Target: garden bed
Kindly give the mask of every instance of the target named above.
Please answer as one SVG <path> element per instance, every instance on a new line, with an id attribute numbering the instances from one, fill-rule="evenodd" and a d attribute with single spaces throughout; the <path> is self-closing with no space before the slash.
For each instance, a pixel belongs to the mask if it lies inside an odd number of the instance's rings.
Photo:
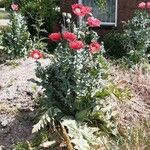
<path id="1" fill-rule="evenodd" d="M 36 109 L 35 101 L 41 94 L 41 87 L 38 87 L 36 81 L 39 81 L 35 74 L 36 63 L 33 59 L 30 58 L 26 59 L 22 59 L 14 61 L 9 61 L 6 63 L 0 65 L 0 75 L 1 73 L 0 82 L 0 125 L 0 144 L 4 149 L 11 150 L 16 144 L 27 141 L 32 141 L 35 137 L 35 135 L 31 133 L 34 124 L 35 114 L 34 110 Z M 118 103 L 117 108 L 121 117 L 119 121 L 122 130 L 128 126 L 134 126 L 139 123 L 144 123 L 142 122 L 148 118 L 150 111 L 150 105 L 149 101 L 150 97 L 150 85 L 149 81 L 150 74 L 147 72 L 143 74 L 140 69 L 133 72 L 131 71 L 127 71 L 117 68 L 113 66 L 110 73 L 110 80 L 112 77 L 114 81 L 118 86 L 120 88 L 129 87 L 132 91 L 133 97 L 130 99 L 126 99 L 121 102 L 118 98 Z M 40 62 L 44 65 L 48 64 L 49 59 L 41 59 Z"/>

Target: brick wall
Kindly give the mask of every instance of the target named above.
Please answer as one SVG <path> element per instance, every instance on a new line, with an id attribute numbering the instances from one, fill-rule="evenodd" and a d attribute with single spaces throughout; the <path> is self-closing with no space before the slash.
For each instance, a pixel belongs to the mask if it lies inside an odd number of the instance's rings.
<path id="1" fill-rule="evenodd" d="M 134 13 L 134 12 L 137 8 L 138 3 L 143 2 L 149 2 L 150 0 L 142 0 L 144 1 L 140 0 L 118 0 L 118 26 L 117 26 L 119 30 L 122 26 L 122 21 L 126 21 L 132 18 Z"/>
<path id="2" fill-rule="evenodd" d="M 96 29 L 96 30 L 99 34 L 103 36 L 104 35 L 107 33 L 109 33 L 112 29 L 120 32 L 121 30 L 122 32 L 123 23 L 121 22 L 126 21 L 127 21 L 132 18 L 135 10 L 137 9 L 138 3 L 143 2 L 149 2 L 150 0 L 142 0 L 144 1 L 140 0 L 118 0 L 118 10 L 117 23 L 117 27 L 101 27 L 100 29 Z"/>
<path id="3" fill-rule="evenodd" d="M 112 29 L 117 31 L 121 31 L 122 29 L 123 21 L 126 21 L 132 18 L 134 13 L 134 12 L 137 8 L 138 3 L 143 2 L 149 2 L 150 0 L 118 0 L 118 12 L 117 27 L 110 27 L 104 26 L 97 29 L 94 29 L 99 33 L 97 34 L 104 35 L 112 30 Z M 64 2 L 64 4 L 62 4 L 62 10 L 67 12 L 71 12 L 70 6 L 73 4 L 78 2 L 78 0 L 63 0 Z"/>

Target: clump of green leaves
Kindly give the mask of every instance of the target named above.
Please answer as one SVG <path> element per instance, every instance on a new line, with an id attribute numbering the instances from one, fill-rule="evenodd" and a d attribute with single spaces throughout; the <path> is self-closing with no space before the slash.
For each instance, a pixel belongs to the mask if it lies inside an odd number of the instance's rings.
<path id="1" fill-rule="evenodd" d="M 48 33 L 47 32 L 46 30 L 42 28 L 44 24 L 44 23 L 43 19 L 37 18 L 36 21 L 37 22 L 33 25 L 32 25 L 36 32 L 35 36 L 33 36 L 32 41 L 32 48 L 35 49 L 39 49 L 41 51 L 46 51 L 47 43 L 44 41 L 48 39 L 44 37 L 42 37 L 43 32 L 44 33 Z"/>
<path id="2" fill-rule="evenodd" d="M 150 45 L 150 25 L 149 27 L 150 21 L 150 15 L 145 11 L 137 11 L 132 19 L 125 23 L 124 28 L 124 35 L 123 35 L 125 43 L 124 43 L 127 50 L 127 57 L 125 58 L 131 65 L 140 62 L 143 58 L 147 58 L 147 54 L 148 48 Z"/>
<path id="3" fill-rule="evenodd" d="M 149 55 L 150 40 L 150 25 L 149 27 L 150 21 L 150 16 L 147 12 L 142 10 L 143 11 L 136 11 L 133 18 L 124 23 L 123 31 L 120 33 L 113 32 L 109 34 L 104 37 L 104 43 L 106 51 L 106 55 L 111 58 L 120 59 L 119 61 L 124 66 L 129 67 L 133 66 L 138 63 L 144 60 L 148 59 Z"/>
<path id="4" fill-rule="evenodd" d="M 3 30 L 2 45 L 4 48 L 7 54 L 7 57 L 10 59 L 19 58 L 27 55 L 31 45 L 30 46 L 31 41 L 30 38 L 30 34 L 29 34 L 25 19 L 24 18 L 19 12 L 12 12 L 10 16 L 10 23 L 7 28 Z"/>
<path id="5" fill-rule="evenodd" d="M 116 33 L 116 31 L 114 31 L 110 33 L 105 36 L 103 40 L 104 40 L 104 44 L 106 52 L 106 55 L 111 58 L 118 59 L 123 58 L 126 54 L 127 52 L 124 41 L 125 40 L 122 33 Z"/>
<path id="6" fill-rule="evenodd" d="M 49 136 L 47 132 L 48 131 L 41 131 L 35 135 L 33 139 L 32 137 L 32 140 L 28 141 L 17 142 L 14 146 L 14 149 L 17 150 L 35 150 L 40 149 L 40 144 L 48 140 L 49 137 L 47 136 Z"/>

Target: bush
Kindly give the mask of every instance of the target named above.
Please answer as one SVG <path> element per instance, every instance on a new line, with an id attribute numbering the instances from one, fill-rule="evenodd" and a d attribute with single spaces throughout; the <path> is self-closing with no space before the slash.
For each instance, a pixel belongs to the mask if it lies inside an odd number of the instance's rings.
<path id="1" fill-rule="evenodd" d="M 123 58 L 126 63 L 131 66 L 132 65 L 139 63 L 142 59 L 146 59 L 148 58 L 150 43 L 150 19 L 150 15 L 145 11 L 136 11 L 134 17 L 130 20 L 128 22 L 124 22 L 123 32 L 119 33 L 112 32 L 104 37 L 104 43 L 106 51 L 106 55 L 117 59 L 119 58 Z"/>
<path id="2" fill-rule="evenodd" d="M 22 15 L 26 17 L 27 22 L 30 33 L 34 36 L 36 33 L 35 29 L 31 26 L 34 24 L 36 24 L 36 20 L 42 18 L 44 22 L 43 28 L 47 30 L 47 32 L 52 32 L 52 28 L 53 26 L 58 24 L 59 23 L 58 21 L 59 17 L 59 13 L 56 9 L 59 3 L 59 0 L 26 0 L 15 0 L 14 2 L 18 3 L 20 6 Z M 12 0 L 6 0 L 6 2 L 5 4 L 8 10 L 10 10 L 10 6 L 12 2 Z"/>
<path id="3" fill-rule="evenodd" d="M 122 33 L 117 33 L 113 32 L 108 34 L 104 37 L 103 41 L 104 39 L 104 46 L 106 51 L 106 55 L 109 57 L 112 57 L 117 59 L 121 58 L 125 56 L 127 51 L 126 50 L 125 46 L 124 45 L 124 40 L 125 40 L 123 36 L 122 37 Z"/>
<path id="4" fill-rule="evenodd" d="M 25 18 L 27 22 L 28 29 L 30 33 L 32 40 L 37 34 L 37 30 L 32 26 L 38 26 L 37 21 L 38 20 L 42 19 L 43 20 L 43 24 L 40 28 L 40 29 L 45 30 L 48 32 L 44 32 L 40 33 L 40 36 L 45 38 L 43 41 L 43 42 L 47 43 L 47 33 L 50 33 L 54 31 L 52 30 L 60 30 L 60 21 L 59 23 L 60 17 L 59 7 L 61 2 L 58 0 L 31 0 L 14 0 L 13 2 L 15 2 L 19 4 L 21 13 Z M 49 43 L 47 46 L 47 48 L 49 52 L 53 52 L 57 45 L 56 43 Z M 10 10 L 10 7 L 12 0 L 5 0 L 5 5 L 7 10 Z"/>

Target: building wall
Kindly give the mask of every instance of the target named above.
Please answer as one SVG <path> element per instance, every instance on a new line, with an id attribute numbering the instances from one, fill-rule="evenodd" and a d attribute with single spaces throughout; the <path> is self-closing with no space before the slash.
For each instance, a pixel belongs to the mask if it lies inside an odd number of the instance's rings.
<path id="1" fill-rule="evenodd" d="M 124 20 L 125 21 L 127 21 L 133 17 L 134 11 L 138 9 L 138 3 L 143 2 L 149 2 L 150 0 L 142 0 L 144 1 L 140 0 L 118 0 L 118 8 L 117 23 L 117 27 L 101 27 L 100 29 L 96 29 L 96 30 L 99 34 L 103 36 L 104 35 L 107 33 L 111 32 L 113 30 L 121 32 L 122 30 Z M 150 10 L 149 11 L 150 13 Z"/>
<path id="2" fill-rule="evenodd" d="M 122 30 L 123 24 L 123 23 L 121 22 L 126 21 L 132 18 L 135 10 L 137 9 L 138 3 L 143 2 L 149 2 L 150 0 L 118 0 L 118 10 L 117 23 L 117 27 L 103 26 L 94 30 L 98 32 L 98 34 L 99 34 L 103 36 L 104 35 L 109 32 L 113 30 L 120 31 Z M 63 0 L 64 2 L 64 4 L 62 6 L 62 10 L 67 12 L 71 12 L 71 7 L 69 7 L 73 4 L 78 2 L 78 0 Z M 150 10 L 149 11 L 150 13 Z"/>
<path id="3" fill-rule="evenodd" d="M 122 28 L 122 21 L 126 21 L 132 18 L 135 10 L 137 10 L 138 3 L 143 2 L 149 2 L 149 0 L 118 0 L 118 28 Z"/>

